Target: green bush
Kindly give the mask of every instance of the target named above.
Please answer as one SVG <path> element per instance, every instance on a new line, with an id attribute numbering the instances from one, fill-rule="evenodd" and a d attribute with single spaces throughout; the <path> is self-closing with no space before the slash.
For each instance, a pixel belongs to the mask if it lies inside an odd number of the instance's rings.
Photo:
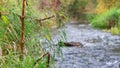
<path id="1" fill-rule="evenodd" d="M 107 11 L 103 13 L 94 15 L 92 14 L 87 15 L 88 20 L 92 25 L 94 27 L 104 29 L 108 28 L 110 29 L 109 32 L 111 32 L 113 34 L 120 34 L 119 27 L 120 29 L 120 9 L 116 7 L 112 7 L 114 8 L 111 8 Z M 109 28 L 109 27 L 110 27 L 111 28 Z"/>
<path id="2" fill-rule="evenodd" d="M 102 28 L 104 29 L 107 28 L 108 24 L 111 24 L 107 22 L 110 20 L 115 20 L 116 23 L 114 24 L 117 25 L 119 24 L 119 17 L 120 13 L 118 8 L 112 8 L 110 9 L 106 12 L 100 14 L 94 15 L 94 17 L 93 18 L 89 18 L 90 23 L 95 27 Z M 114 25 L 113 26 L 114 28 Z"/>
<path id="3" fill-rule="evenodd" d="M 87 14 L 87 19 L 89 23 L 94 19 L 95 14 Z"/>

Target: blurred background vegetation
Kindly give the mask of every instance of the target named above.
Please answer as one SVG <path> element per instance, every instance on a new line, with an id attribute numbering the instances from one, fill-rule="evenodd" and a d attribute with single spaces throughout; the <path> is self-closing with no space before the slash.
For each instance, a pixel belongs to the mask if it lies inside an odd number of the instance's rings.
<path id="1" fill-rule="evenodd" d="M 72 18 L 74 20 L 80 21 L 82 23 L 86 23 L 86 20 L 88 24 L 89 22 L 93 27 L 97 28 L 102 29 L 105 31 L 110 32 L 113 34 L 120 34 L 120 24 L 119 19 L 120 21 L 120 15 L 119 17 L 120 13 L 120 7 L 119 9 L 120 5 L 119 6 L 120 2 L 119 0 L 76 0 L 72 2 L 68 5 L 68 14 L 70 17 L 68 18 Z"/>
<path id="2" fill-rule="evenodd" d="M 54 53 L 54 50 L 52 46 L 53 42 L 51 42 L 51 36 L 52 32 L 51 31 L 57 28 L 64 26 L 65 23 L 72 21 L 77 21 L 81 23 L 90 23 L 93 27 L 97 28 L 102 29 L 105 31 L 110 32 L 113 34 L 120 34 L 120 1 L 118 0 L 28 0 L 26 4 L 25 13 L 25 58 L 22 62 L 19 58 L 20 54 L 20 47 L 21 27 L 21 19 L 20 19 L 22 8 L 22 0 L 0 0 L 0 67 L 5 68 L 15 68 L 17 65 L 17 68 L 29 68 L 33 66 L 34 66 L 35 60 L 38 60 L 35 58 L 39 58 L 41 55 L 42 54 L 47 52 L 45 48 L 41 45 L 43 45 L 43 41 L 41 41 L 39 40 L 45 38 L 44 42 L 46 41 L 48 41 L 48 45 Z M 43 67 L 41 68 L 46 68 L 46 64 L 44 61 L 46 61 L 46 59 L 41 59 L 44 60 L 43 62 L 39 62 L 36 66 L 36 68 Z M 51 62 L 53 62 L 52 59 Z"/>

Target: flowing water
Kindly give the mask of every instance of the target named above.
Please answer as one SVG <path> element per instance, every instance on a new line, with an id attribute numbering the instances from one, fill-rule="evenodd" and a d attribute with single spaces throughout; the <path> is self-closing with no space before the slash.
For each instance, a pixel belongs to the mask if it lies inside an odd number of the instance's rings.
<path id="1" fill-rule="evenodd" d="M 60 30 L 65 29 L 67 36 L 67 41 L 71 41 L 80 42 L 85 46 L 81 48 L 79 47 L 62 47 L 63 59 L 62 59 L 59 57 L 57 57 L 55 58 L 56 68 L 120 68 L 120 36 L 116 35 L 111 35 L 110 33 L 104 32 L 103 31 L 92 28 L 90 25 L 86 24 L 80 24 L 72 22 L 67 24 L 66 23 L 65 28 L 58 29 Z M 60 35 L 57 33 L 56 33 L 53 38 L 53 40 L 56 44 L 58 41 L 59 38 L 60 40 Z"/>

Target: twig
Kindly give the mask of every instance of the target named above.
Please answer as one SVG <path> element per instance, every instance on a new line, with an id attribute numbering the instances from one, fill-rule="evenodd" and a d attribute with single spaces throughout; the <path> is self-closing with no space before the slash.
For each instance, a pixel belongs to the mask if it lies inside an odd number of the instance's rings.
<path id="1" fill-rule="evenodd" d="M 47 63 L 47 67 L 49 67 L 50 61 L 50 55 L 51 54 L 47 53 L 48 57 Z"/>
<path id="2" fill-rule="evenodd" d="M 41 19 L 28 16 L 24 16 L 24 18 L 31 18 L 31 19 L 39 21 L 39 22 L 44 21 L 48 19 L 50 19 L 56 16 L 54 15 Z M 8 13 L 4 12 L 0 12 L 0 15 L 8 15 Z M 22 19 L 21 15 L 17 14 L 15 14 L 19 17 L 21 18 L 19 19 Z"/>
<path id="3" fill-rule="evenodd" d="M 50 19 L 56 16 L 54 15 L 41 19 L 35 18 L 27 16 L 24 17 L 26 18 L 30 18 L 34 20 L 39 21 L 39 22 L 44 21 L 48 19 Z M 18 15 L 20 18 L 21 20 L 21 17 L 22 16 Z"/>
<path id="4" fill-rule="evenodd" d="M 56 17 L 54 15 L 49 17 L 41 19 L 35 19 L 41 22 L 42 21 L 53 18 L 54 17 Z"/>
<path id="5" fill-rule="evenodd" d="M 47 55 L 48 56 L 47 59 L 47 67 L 49 67 L 50 59 L 50 54 L 47 52 L 46 54 L 42 54 L 40 58 L 35 61 L 33 68 L 35 67 L 35 66 L 41 59 Z"/>

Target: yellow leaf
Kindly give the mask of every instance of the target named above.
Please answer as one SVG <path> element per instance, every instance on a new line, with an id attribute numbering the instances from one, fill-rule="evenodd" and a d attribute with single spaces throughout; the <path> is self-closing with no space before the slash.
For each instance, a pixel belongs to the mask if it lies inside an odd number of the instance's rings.
<path id="1" fill-rule="evenodd" d="M 50 36 L 48 35 L 46 35 L 46 39 L 50 41 Z"/>

